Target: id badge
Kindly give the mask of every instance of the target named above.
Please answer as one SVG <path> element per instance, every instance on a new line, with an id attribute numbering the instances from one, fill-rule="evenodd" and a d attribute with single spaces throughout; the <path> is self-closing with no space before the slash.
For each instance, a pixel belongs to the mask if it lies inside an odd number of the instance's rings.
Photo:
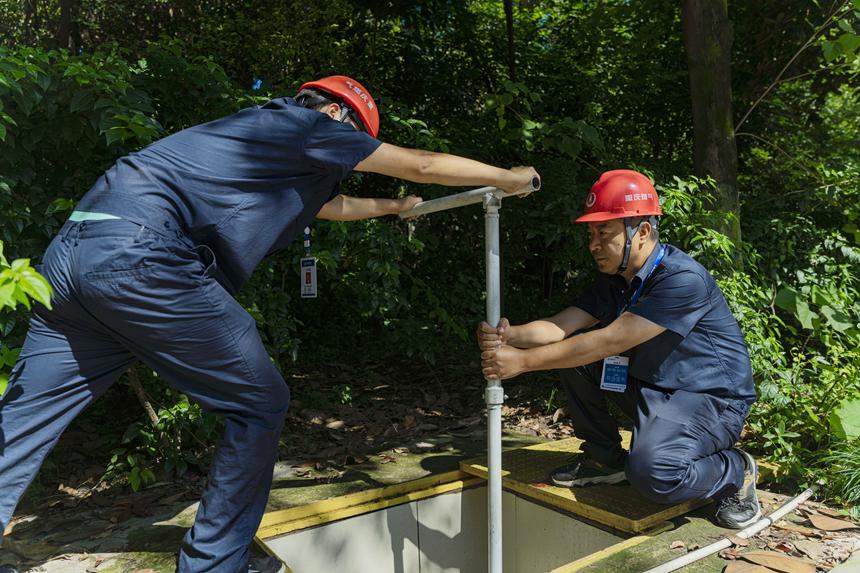
<path id="1" fill-rule="evenodd" d="M 302 257 L 300 266 L 301 286 L 301 298 L 317 298 L 317 284 L 316 261 L 315 257 Z"/>
<path id="2" fill-rule="evenodd" d="M 628 375 L 629 357 L 621 356 L 610 356 L 604 359 L 603 366 L 603 370 L 599 387 L 603 390 L 622 393 L 626 391 L 628 380 Z"/>

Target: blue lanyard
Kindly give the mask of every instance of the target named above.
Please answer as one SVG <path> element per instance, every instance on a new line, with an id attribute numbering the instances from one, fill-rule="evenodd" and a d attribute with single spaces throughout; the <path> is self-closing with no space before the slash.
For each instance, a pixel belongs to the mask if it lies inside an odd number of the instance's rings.
<path id="1" fill-rule="evenodd" d="M 619 306 L 618 317 L 631 306 L 635 304 L 640 296 L 646 282 L 653 272 L 661 263 L 665 255 L 665 246 L 661 245 L 658 255 L 649 271 L 636 290 L 631 298 L 629 303 L 623 306 Z"/>

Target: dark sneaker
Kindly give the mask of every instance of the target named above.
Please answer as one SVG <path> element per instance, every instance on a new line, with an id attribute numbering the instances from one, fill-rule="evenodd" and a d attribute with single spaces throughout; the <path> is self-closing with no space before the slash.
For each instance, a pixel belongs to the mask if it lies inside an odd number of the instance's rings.
<path id="1" fill-rule="evenodd" d="M 718 502 L 714 517 L 716 524 L 722 527 L 732 529 L 743 529 L 760 519 L 762 514 L 755 487 L 757 480 L 757 468 L 754 458 L 742 450 L 738 450 L 743 454 L 746 464 L 743 483 L 740 489 L 734 494 L 722 499 Z"/>
<path id="2" fill-rule="evenodd" d="M 251 556 L 249 563 L 248 573 L 286 573 L 286 566 L 282 561 L 274 557 L 266 555 L 261 556 Z"/>
<path id="3" fill-rule="evenodd" d="M 572 487 L 596 484 L 615 484 L 626 481 L 625 470 L 604 465 L 585 456 L 581 456 L 572 463 L 556 468 L 551 472 L 551 480 L 554 485 L 562 487 Z"/>
<path id="4" fill-rule="evenodd" d="M 6 564 L 8 565 L 0 565 L 0 573 L 18 573 L 17 569 L 11 565 Z"/>

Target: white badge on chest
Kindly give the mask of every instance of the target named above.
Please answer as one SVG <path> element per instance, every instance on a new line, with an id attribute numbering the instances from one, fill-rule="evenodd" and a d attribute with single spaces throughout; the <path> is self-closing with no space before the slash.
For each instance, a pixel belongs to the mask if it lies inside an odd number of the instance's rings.
<path id="1" fill-rule="evenodd" d="M 603 369 L 600 384 L 600 389 L 615 392 L 625 392 L 627 387 L 628 377 L 629 357 L 621 356 L 609 356 L 603 360 Z"/>

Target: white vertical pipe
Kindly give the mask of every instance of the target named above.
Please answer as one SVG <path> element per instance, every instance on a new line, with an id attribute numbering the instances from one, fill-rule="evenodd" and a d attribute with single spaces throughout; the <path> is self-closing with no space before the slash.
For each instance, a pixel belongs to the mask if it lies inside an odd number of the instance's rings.
<path id="1" fill-rule="evenodd" d="M 501 475 L 501 409 L 504 399 L 504 394 L 501 381 L 486 379 L 485 399 L 487 410 L 488 488 L 488 561 L 490 573 L 502 573 L 502 498 Z M 500 298 L 500 266 L 499 209 L 501 205 L 501 199 L 489 193 L 484 196 L 485 222 L 486 283 L 487 294 L 486 305 L 487 324 L 498 326 L 501 317 Z"/>

